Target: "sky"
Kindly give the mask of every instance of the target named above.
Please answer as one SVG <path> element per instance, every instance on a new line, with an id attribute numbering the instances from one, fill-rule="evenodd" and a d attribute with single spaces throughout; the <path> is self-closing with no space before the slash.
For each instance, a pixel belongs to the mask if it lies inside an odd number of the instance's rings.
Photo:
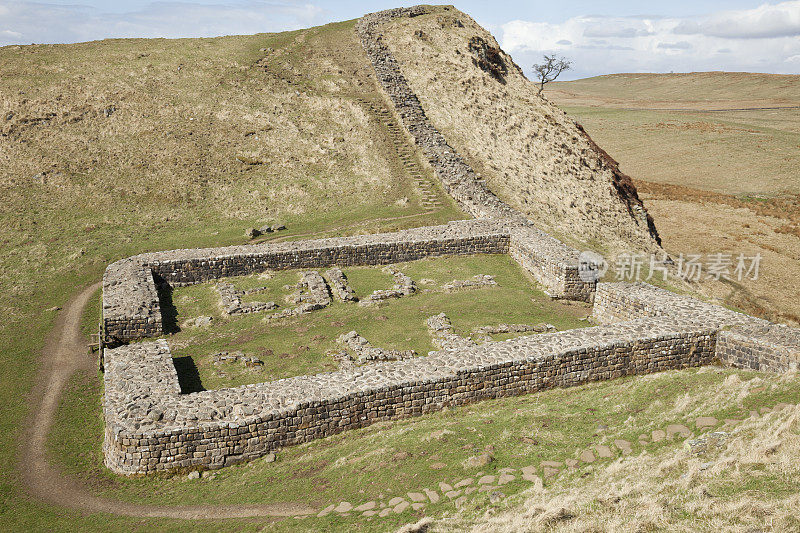
<path id="1" fill-rule="evenodd" d="M 544 54 L 555 54 L 572 60 L 573 68 L 563 79 L 572 79 L 617 72 L 681 72 L 719 70 L 800 74 L 800 0 L 782 2 L 685 0 L 647 2 L 626 0 L 598 1 L 452 1 L 455 5 L 493 33 L 501 45 L 528 74 Z M 167 1 L 125 0 L 0 0 L 0 46 L 15 44 L 79 42 L 114 37 L 200 37 L 282 31 L 355 18 L 367 12 L 419 3 L 394 0 L 201 0 Z"/>

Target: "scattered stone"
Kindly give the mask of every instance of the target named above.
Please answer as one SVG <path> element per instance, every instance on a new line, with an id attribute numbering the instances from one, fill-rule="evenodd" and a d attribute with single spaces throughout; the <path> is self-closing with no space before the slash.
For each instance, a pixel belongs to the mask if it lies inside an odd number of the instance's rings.
<path id="1" fill-rule="evenodd" d="M 717 425 L 718 421 L 715 417 L 706 416 L 697 418 L 696 423 L 697 428 L 699 429 L 707 427 L 712 427 Z"/>
<path id="2" fill-rule="evenodd" d="M 464 468 L 479 468 L 487 465 L 491 463 L 495 458 L 491 454 L 487 452 L 476 456 L 471 456 L 466 459 L 462 464 Z"/>
<path id="3" fill-rule="evenodd" d="M 416 503 L 411 503 L 411 506 L 413 510 L 419 510 L 423 508 L 424 508 L 425 504 L 424 503 L 414 502 Z"/>
<path id="4" fill-rule="evenodd" d="M 454 280 L 442 286 L 442 290 L 445 292 L 454 292 L 459 290 L 484 288 L 490 286 L 497 286 L 498 284 L 491 275 L 476 275 L 467 280 Z"/>
<path id="5" fill-rule="evenodd" d="M 682 424 L 671 424 L 666 427 L 666 432 L 667 438 L 672 439 L 675 434 L 679 435 L 682 437 L 690 437 L 691 433 L 690 429 L 686 426 Z"/>
<path id="6" fill-rule="evenodd" d="M 595 457 L 593 453 L 589 450 L 585 450 L 580 454 L 579 459 L 583 462 L 588 463 L 592 463 L 595 461 Z"/>
<path id="7" fill-rule="evenodd" d="M 457 508 L 463 507 L 465 504 L 467 500 L 466 496 L 462 496 L 458 498 L 457 498 L 454 503 Z"/>
<path id="8" fill-rule="evenodd" d="M 543 471 L 545 478 L 551 478 L 555 476 L 559 473 L 559 469 L 557 468 L 549 467 L 545 467 L 544 466 Z"/>
<path id="9" fill-rule="evenodd" d="M 684 445 L 688 448 L 693 455 L 698 455 L 714 449 L 721 448 L 728 436 L 728 433 L 724 432 L 712 432 L 708 434 L 696 439 L 687 440 Z"/>
<path id="10" fill-rule="evenodd" d="M 424 489 L 425 494 L 430 501 L 431 503 L 435 504 L 439 502 L 440 501 L 440 497 L 438 493 L 438 492 L 432 490 L 425 488 L 427 489 Z"/>
<path id="11" fill-rule="evenodd" d="M 409 492 L 407 493 L 409 498 L 412 502 L 422 502 L 426 500 L 426 496 L 424 494 L 417 492 Z"/>
<path id="12" fill-rule="evenodd" d="M 466 478 L 456 483 L 454 487 L 457 489 L 470 485 L 474 482 L 474 478 Z"/>
<path id="13" fill-rule="evenodd" d="M 358 512 L 369 511 L 374 509 L 377 507 L 377 503 L 375 501 L 371 501 L 360 505 L 354 508 L 354 511 Z"/>
<path id="14" fill-rule="evenodd" d="M 447 492 L 446 491 L 445 496 L 446 496 L 451 500 L 452 500 L 460 495 L 462 491 L 460 490 L 452 490 Z"/>
<path id="15" fill-rule="evenodd" d="M 334 510 L 335 506 L 334 504 L 331 504 L 320 511 L 317 515 L 317 517 L 323 517 L 329 514 Z"/>
<path id="16" fill-rule="evenodd" d="M 360 302 L 361 306 L 370 306 L 375 305 L 382 301 L 389 299 L 402 297 L 411 295 L 417 291 L 416 285 L 412 279 L 401 272 L 387 266 L 385 269 L 393 275 L 395 282 L 391 289 L 381 290 L 375 291 Z"/>
<path id="17" fill-rule="evenodd" d="M 271 463 L 276 461 L 276 454 L 274 453 L 268 453 L 268 454 L 264 456 L 263 460 L 267 463 Z"/>
<path id="18" fill-rule="evenodd" d="M 492 475 L 484 475 L 486 476 L 482 476 L 478 481 L 478 484 L 484 485 L 487 484 L 492 484 L 496 481 L 496 477 Z"/>
<path id="19" fill-rule="evenodd" d="M 221 282 L 216 284 L 216 288 L 220 295 L 220 306 L 225 313 L 229 315 L 235 315 L 260 312 L 262 311 L 275 309 L 279 306 L 274 302 L 260 302 L 256 301 L 246 302 L 241 301 L 243 296 L 264 290 L 266 286 L 248 290 L 240 290 L 235 288 L 231 283 L 225 282 Z"/>
<path id="20" fill-rule="evenodd" d="M 499 491 L 494 491 L 489 494 L 489 500 L 492 505 L 500 503 L 505 497 L 505 494 Z"/>
<path id="21" fill-rule="evenodd" d="M 446 467 L 447 466 L 445 463 L 441 462 L 436 462 L 431 464 L 430 463 L 430 468 L 436 470 L 442 469 Z"/>
<path id="22" fill-rule="evenodd" d="M 576 468 L 578 465 L 578 460 L 574 459 L 567 459 L 566 458 L 565 463 L 569 468 Z"/>
<path id="23" fill-rule="evenodd" d="M 405 501 L 404 498 L 400 497 L 394 497 L 388 501 L 387 505 L 391 507 L 393 507 L 399 504 L 404 501 Z"/>
<path id="24" fill-rule="evenodd" d="M 558 461 L 554 461 L 546 460 L 547 461 L 542 461 L 540 464 L 541 467 L 561 468 L 563 465 L 563 463 Z"/>
<path id="25" fill-rule="evenodd" d="M 344 513 L 349 511 L 353 509 L 353 507 L 351 503 L 344 501 L 337 504 L 339 505 L 335 507 L 334 511 L 335 511 L 339 513 Z"/>
<path id="26" fill-rule="evenodd" d="M 341 335 L 337 338 L 337 342 L 354 352 L 357 357 L 356 362 L 359 364 L 378 361 L 394 361 L 408 359 L 412 358 L 416 356 L 416 352 L 412 350 L 385 350 L 375 347 L 364 338 L 354 331 L 350 331 Z"/>
<path id="27" fill-rule="evenodd" d="M 659 442 L 665 439 L 666 435 L 665 431 L 661 430 L 653 430 L 652 433 L 652 441 L 655 442 Z"/>
<path id="28" fill-rule="evenodd" d="M 194 470 L 189 473 L 187 477 L 190 480 L 195 480 L 200 478 L 201 476 L 200 472 L 196 470 Z"/>
<path id="29" fill-rule="evenodd" d="M 439 482 L 439 487 L 442 492 L 445 493 L 453 490 L 453 488 L 450 484 L 443 482 Z"/>
<path id="30" fill-rule="evenodd" d="M 392 512 L 392 508 L 388 508 L 388 507 L 380 511 L 379 516 L 380 517 L 385 517 Z"/>
<path id="31" fill-rule="evenodd" d="M 625 455 L 632 453 L 632 446 L 630 442 L 626 440 L 622 439 L 614 439 L 614 445 Z"/>
<path id="32" fill-rule="evenodd" d="M 595 448 L 599 457 L 602 458 L 609 458 L 613 457 L 613 454 L 609 446 L 603 445 L 597 445 Z"/>
<path id="33" fill-rule="evenodd" d="M 535 466 L 526 466 L 521 469 L 523 479 L 529 481 L 534 481 L 539 478 L 536 474 L 537 470 Z"/>
<path id="34" fill-rule="evenodd" d="M 355 293 L 342 270 L 337 267 L 334 267 L 325 272 L 325 274 L 330 284 L 331 289 L 333 293 L 340 301 L 347 302 L 352 302 L 359 301 Z"/>
<path id="35" fill-rule="evenodd" d="M 502 485 L 506 484 L 515 480 L 517 478 L 513 475 L 504 473 L 499 476 L 498 481 L 497 480 L 498 485 Z"/>

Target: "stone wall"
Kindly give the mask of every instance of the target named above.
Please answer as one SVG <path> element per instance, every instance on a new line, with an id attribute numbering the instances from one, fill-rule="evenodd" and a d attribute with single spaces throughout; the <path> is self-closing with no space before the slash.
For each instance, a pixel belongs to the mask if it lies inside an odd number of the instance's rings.
<path id="1" fill-rule="evenodd" d="M 578 274 L 578 252 L 543 232 L 489 192 L 429 121 L 382 40 L 377 27 L 388 19 L 425 13 L 425 6 L 370 14 L 356 24 L 362 43 L 402 121 L 429 160 L 445 189 L 475 219 L 393 233 L 294 242 L 179 250 L 138 255 L 109 265 L 103 280 L 103 322 L 106 343 L 120 343 L 163 333 L 158 286 L 180 285 L 271 270 L 393 264 L 433 256 L 508 253 L 555 297 L 594 301 L 594 318 L 601 326 L 439 351 L 420 357 L 235 388 L 182 394 L 166 341 L 144 342 L 105 350 L 105 461 L 109 468 L 122 474 L 147 473 L 178 468 L 217 468 L 259 456 L 286 445 L 300 443 L 380 421 L 432 412 L 448 406 L 619 377 L 708 364 L 715 358 L 733 366 L 774 371 L 798 369 L 800 332 L 644 284 L 583 282 Z"/>
<path id="2" fill-rule="evenodd" d="M 112 344 L 159 335 L 163 332 L 156 280 L 163 285 L 175 286 L 206 281 L 223 277 L 246 275 L 270 270 L 339 267 L 361 265 L 382 265 L 410 261 L 434 256 L 508 253 L 540 283 L 551 296 L 588 301 L 592 296 L 595 284 L 582 282 L 578 277 L 577 253 L 529 224 L 487 219 L 451 222 L 445 225 L 412 229 L 399 232 L 282 243 L 274 243 L 202 249 L 189 249 L 143 254 L 119 261 L 109 266 L 104 276 L 103 315 L 105 342 Z"/>
<path id="3" fill-rule="evenodd" d="M 729 366 L 760 371 L 775 372 L 795 372 L 799 369 L 800 361 L 800 330 L 779 324 L 751 324 L 720 331 L 717 337 L 716 355 L 721 361 Z"/>
<path id="4" fill-rule="evenodd" d="M 111 344 L 160 335 L 162 331 L 162 322 L 156 281 L 173 286 L 201 282 L 223 277 L 245 275 L 271 270 L 341 266 L 392 264 L 434 256 L 494 253 L 507 253 L 510 239 L 509 226 L 499 221 L 469 220 L 439 226 L 413 229 L 400 232 L 283 243 L 274 243 L 202 249 L 189 249 L 143 254 L 118 261 L 106 269 L 103 286 L 103 322 L 106 342 Z"/>
<path id="5" fill-rule="evenodd" d="M 703 324 L 718 330 L 715 357 L 729 366 L 755 370 L 777 372 L 797 371 L 800 360 L 800 330 L 729 310 L 723 307 L 680 295 L 642 283 L 600 283 L 597 287 L 593 312 L 594 321 L 603 324 L 622 323 L 644 317 L 666 317 L 677 322 Z"/>
<path id="6" fill-rule="evenodd" d="M 363 47 L 374 68 L 379 84 L 387 93 L 404 126 L 420 147 L 446 191 L 460 206 L 464 211 L 477 218 L 497 218 L 527 222 L 523 216 L 500 200 L 478 179 L 473 170 L 446 141 L 444 137 L 429 121 L 417 97 L 410 88 L 400 69 L 399 65 L 384 42 L 379 28 L 382 24 L 396 17 L 412 17 L 429 12 L 427 6 L 417 6 L 409 8 L 398 8 L 365 15 L 356 23 L 356 30 L 359 34 Z"/>
<path id="7" fill-rule="evenodd" d="M 160 335 L 163 331 L 160 304 L 156 281 L 150 268 L 139 262 L 126 259 L 110 265 L 105 271 L 102 286 L 102 326 L 105 343 L 123 342 Z"/>
<path id="8" fill-rule="evenodd" d="M 479 400 L 515 395 L 634 374 L 643 374 L 710 363 L 714 355 L 714 331 L 661 319 L 645 319 L 626 324 L 525 337 L 502 342 L 491 342 L 458 352 L 442 351 L 418 358 L 234 388 L 181 395 L 168 349 L 163 341 L 139 343 L 107 351 L 104 406 L 106 425 L 105 462 L 112 471 L 128 474 L 153 472 L 178 468 L 217 468 L 260 456 L 280 447 L 300 443 L 381 421 L 413 416 Z"/>

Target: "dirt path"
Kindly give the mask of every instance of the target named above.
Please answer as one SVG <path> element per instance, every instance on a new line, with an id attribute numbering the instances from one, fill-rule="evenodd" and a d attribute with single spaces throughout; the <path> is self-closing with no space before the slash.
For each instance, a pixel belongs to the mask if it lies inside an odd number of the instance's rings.
<path id="1" fill-rule="evenodd" d="M 180 506 L 176 507 L 135 504 L 96 496 L 86 487 L 77 481 L 62 474 L 57 467 L 48 463 L 46 451 L 47 437 L 53 425 L 61 395 L 70 377 L 78 370 L 92 369 L 95 361 L 87 355 L 86 341 L 80 331 L 81 318 L 86 305 L 100 284 L 96 283 L 85 288 L 69 300 L 57 317 L 56 322 L 46 341 L 42 356 L 42 365 L 30 398 L 35 408 L 25 424 L 26 429 L 20 448 L 20 474 L 26 488 L 36 497 L 55 505 L 93 513 L 98 512 L 138 517 L 192 519 L 215 519 L 261 517 L 285 517 L 310 514 L 317 511 L 303 504 L 238 505 L 216 506 Z"/>

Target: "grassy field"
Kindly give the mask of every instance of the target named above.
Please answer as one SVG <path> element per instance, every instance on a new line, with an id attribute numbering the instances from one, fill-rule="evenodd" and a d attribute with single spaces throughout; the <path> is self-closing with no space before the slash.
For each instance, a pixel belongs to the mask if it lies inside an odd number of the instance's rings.
<path id="1" fill-rule="evenodd" d="M 328 307 L 308 314 L 272 322 L 263 322 L 269 312 L 229 317 L 220 310 L 218 292 L 211 283 L 179 288 L 172 293 L 178 313 L 177 320 L 184 323 L 198 316 L 213 316 L 212 326 L 198 328 L 187 326 L 168 338 L 174 357 L 191 357 L 205 388 L 210 389 L 261 382 L 299 375 L 335 370 L 339 367 L 327 351 L 342 349 L 336 340 L 339 335 L 354 330 L 380 349 L 414 350 L 420 357 L 437 348 L 431 342 L 426 323 L 428 317 L 444 312 L 450 317 L 457 334 L 468 337 L 474 327 L 504 323 L 551 324 L 562 330 L 589 325 L 581 320 L 592 312 L 588 306 L 575 303 L 553 301 L 533 285 L 524 271 L 507 255 L 478 256 L 428 259 L 393 266 L 417 281 L 419 292 L 410 296 L 387 301 L 378 307 L 364 307 L 357 304 L 335 301 Z M 289 306 L 283 299 L 293 290 L 284 286 L 297 284 L 299 271 L 281 271 L 268 280 L 255 276 L 229 279 L 239 288 L 268 287 L 265 291 L 248 297 L 262 301 L 275 301 L 281 305 L 277 312 Z M 380 267 L 356 267 L 343 270 L 355 292 L 362 299 L 376 290 L 391 288 L 392 276 Z M 441 292 L 441 286 L 455 279 L 463 280 L 479 274 L 492 274 L 498 286 L 448 293 Z M 264 361 L 263 367 L 250 368 L 237 361 L 215 366 L 212 356 L 219 352 L 236 350 Z"/>
<path id="2" fill-rule="evenodd" d="M 793 324 L 800 323 L 800 304 L 795 296 L 800 290 L 800 155 L 800 77 L 744 73 L 693 73 L 689 74 L 620 74 L 556 83 L 546 90 L 547 96 L 582 123 L 594 140 L 620 162 L 620 168 L 632 177 L 647 208 L 654 217 L 666 250 L 674 257 L 683 254 L 741 253 L 762 256 L 759 280 L 721 283 L 706 280 L 690 288 L 724 303 L 758 315 Z M 778 109 L 741 109 L 783 107 Z"/>

